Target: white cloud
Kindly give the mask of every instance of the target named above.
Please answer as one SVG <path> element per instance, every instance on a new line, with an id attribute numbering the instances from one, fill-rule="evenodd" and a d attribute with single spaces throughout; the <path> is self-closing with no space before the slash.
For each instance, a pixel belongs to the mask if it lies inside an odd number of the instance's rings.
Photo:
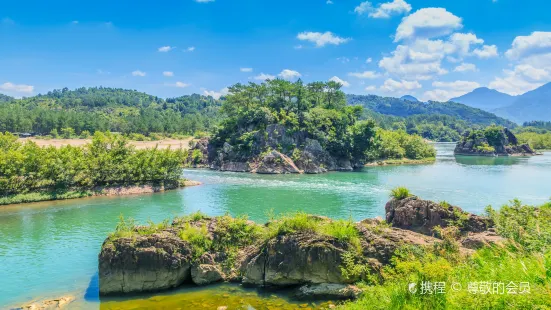
<path id="1" fill-rule="evenodd" d="M 339 57 L 336 59 L 344 64 L 345 63 L 351 62 L 350 61 L 350 59 L 346 57 Z"/>
<path id="2" fill-rule="evenodd" d="M 417 89 L 422 88 L 422 85 L 417 81 L 408 81 L 404 80 L 398 81 L 391 79 L 387 79 L 384 83 L 380 88 L 382 91 L 390 93 L 394 93 L 395 95 L 402 94 L 405 92 L 408 92 Z"/>
<path id="3" fill-rule="evenodd" d="M 513 40 L 512 47 L 505 54 L 509 59 L 516 60 L 523 58 L 529 58 L 535 56 L 549 54 L 551 53 L 551 32 L 539 32 L 537 31 L 532 33 L 528 36 L 518 36 Z"/>
<path id="4" fill-rule="evenodd" d="M 190 84 L 178 81 L 173 85 L 180 88 L 184 88 L 190 86 Z"/>
<path id="5" fill-rule="evenodd" d="M 479 38 L 473 33 L 455 33 L 451 35 L 449 40 L 451 44 L 453 44 L 458 54 L 462 56 L 469 54 L 470 49 L 471 45 L 478 44 L 483 44 L 485 41 Z"/>
<path id="6" fill-rule="evenodd" d="M 459 65 L 454 69 L 454 72 L 464 72 L 473 71 L 477 71 L 477 68 L 475 64 L 469 63 L 463 63 Z"/>
<path id="7" fill-rule="evenodd" d="M 196 48 L 193 46 L 189 47 L 186 49 L 186 51 L 191 52 L 193 52 Z"/>
<path id="8" fill-rule="evenodd" d="M 350 85 L 350 83 L 339 78 L 340 77 L 334 76 L 328 80 L 331 81 L 339 83 L 344 87 L 349 87 Z"/>
<path id="9" fill-rule="evenodd" d="M 315 43 L 316 47 L 322 47 L 328 44 L 339 45 L 347 42 L 351 39 L 347 38 L 343 38 L 335 35 L 331 32 L 327 32 L 323 33 L 319 32 L 302 32 L 297 35 L 298 39 L 302 41 L 307 41 Z"/>
<path id="10" fill-rule="evenodd" d="M 333 4 L 333 1 L 331 0 L 327 0 L 326 3 L 327 4 Z"/>
<path id="11" fill-rule="evenodd" d="M 411 5 L 403 0 L 394 0 L 390 2 L 380 4 L 378 8 L 369 13 L 369 16 L 375 18 L 388 18 L 392 15 L 406 14 L 412 10 Z"/>
<path id="12" fill-rule="evenodd" d="M 214 99 L 218 99 L 223 96 L 225 96 L 229 93 L 229 89 L 227 88 L 228 87 L 224 88 L 219 91 L 212 91 L 206 90 L 204 91 L 204 95 L 213 97 Z"/>
<path id="13" fill-rule="evenodd" d="M 243 72 L 251 72 L 254 70 L 251 68 L 240 68 L 240 71 Z"/>
<path id="14" fill-rule="evenodd" d="M 301 77 L 301 75 L 299 72 L 292 70 L 288 69 L 284 69 L 277 75 L 280 77 L 287 80 L 292 80 Z"/>
<path id="15" fill-rule="evenodd" d="M 436 81 L 432 83 L 432 86 L 438 88 L 433 90 L 425 92 L 423 95 L 423 100 L 444 101 L 448 101 L 449 99 L 463 95 L 466 93 L 470 92 L 476 88 L 480 87 L 480 84 L 476 82 L 458 80 L 453 82 L 444 82 Z"/>
<path id="16" fill-rule="evenodd" d="M 472 53 L 480 58 L 489 58 L 498 56 L 498 52 L 497 47 L 496 45 L 484 45 L 482 49 L 475 49 Z"/>
<path id="17" fill-rule="evenodd" d="M 173 77 L 174 75 L 174 73 L 170 71 L 164 71 L 163 74 L 163 76 L 168 77 Z"/>
<path id="18" fill-rule="evenodd" d="M 295 44 L 294 49 L 301 49 L 304 47 L 301 45 L 296 45 Z"/>
<path id="19" fill-rule="evenodd" d="M 0 91 L 6 92 L 6 93 L 14 95 L 22 95 L 27 94 L 27 95 L 31 94 L 34 90 L 34 86 L 23 84 L 14 84 L 10 82 L 7 82 L 3 84 L 0 84 Z"/>
<path id="20" fill-rule="evenodd" d="M 537 88 L 547 82 L 551 81 L 551 70 L 542 68 L 536 68 L 528 64 L 522 64 L 514 67 L 514 70 L 503 70 L 505 76 L 501 77 L 496 77 L 488 86 L 494 89 L 513 95 L 518 95 Z"/>
<path id="21" fill-rule="evenodd" d="M 364 90 L 369 91 L 374 91 L 378 88 L 375 86 L 371 85 L 364 88 L 366 89 Z"/>
<path id="22" fill-rule="evenodd" d="M 133 71 L 132 74 L 134 76 L 138 76 L 142 77 L 146 76 L 146 72 L 141 71 L 139 70 L 135 70 L 137 71 Z"/>
<path id="23" fill-rule="evenodd" d="M 432 38 L 439 37 L 451 34 L 455 30 L 462 28 L 462 19 L 449 12 L 443 8 L 423 8 L 404 18 L 397 29 L 395 37 L 395 42 L 406 40 L 412 40 L 418 38 Z"/>
<path id="24" fill-rule="evenodd" d="M 372 58 L 370 57 L 366 59 L 366 63 L 371 63 L 372 62 Z"/>
<path id="25" fill-rule="evenodd" d="M 206 3 L 213 2 L 216 0 L 193 0 L 196 2 L 201 3 Z"/>
<path id="26" fill-rule="evenodd" d="M 347 74 L 350 76 L 351 76 L 363 79 L 372 79 L 376 78 L 380 76 L 379 74 L 373 71 L 365 71 L 363 72 L 351 72 Z"/>
<path id="27" fill-rule="evenodd" d="M 447 53 L 453 52 L 453 46 L 440 40 L 430 40 L 422 39 L 414 42 L 410 45 L 397 45 L 396 50 L 391 53 L 391 56 L 383 57 L 379 62 L 379 67 L 383 69 L 388 73 L 404 79 L 427 80 L 437 75 L 443 75 L 448 73 L 447 69 L 442 68 L 441 61 Z"/>
<path id="28" fill-rule="evenodd" d="M 261 73 L 253 78 L 256 80 L 264 81 L 267 80 L 272 80 L 276 78 L 274 75 L 267 74 L 263 73 Z"/>
<path id="29" fill-rule="evenodd" d="M 162 52 L 167 52 L 173 49 L 175 47 L 167 46 L 163 46 L 157 49 L 159 50 L 157 51 Z"/>
<path id="30" fill-rule="evenodd" d="M 358 14 L 359 15 L 365 14 L 370 12 L 374 10 L 373 9 L 372 4 L 368 1 L 367 1 L 360 3 L 356 8 L 355 6 L 354 12 Z"/>

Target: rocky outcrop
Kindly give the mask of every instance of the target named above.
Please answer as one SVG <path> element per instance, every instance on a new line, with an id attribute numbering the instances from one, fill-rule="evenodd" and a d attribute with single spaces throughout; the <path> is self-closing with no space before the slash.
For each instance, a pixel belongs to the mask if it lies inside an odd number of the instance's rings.
<path id="1" fill-rule="evenodd" d="M 473 132 L 466 132 L 462 138 L 457 144 L 453 154 L 458 155 L 491 156 L 526 156 L 539 155 L 527 144 L 520 144 L 516 136 L 507 128 L 504 128 L 499 131 L 492 130 L 490 134 L 486 135 L 486 132 L 481 130 L 477 130 Z"/>
<path id="2" fill-rule="evenodd" d="M 202 139 L 190 141 L 188 156 L 186 159 L 186 163 L 191 167 L 196 168 L 204 168 L 209 166 L 209 160 L 208 162 L 209 152 L 209 138 L 202 138 Z"/>
<path id="3" fill-rule="evenodd" d="M 340 268 L 342 261 L 342 253 L 348 249 L 348 245 L 328 236 L 322 236 L 310 233 L 300 233 L 296 234 L 279 236 L 267 242 L 264 248 L 257 252 L 253 252 L 242 263 L 243 284 L 249 284 L 267 286 L 287 286 L 308 283 L 353 283 L 356 279 L 346 279 L 342 274 Z"/>
<path id="4" fill-rule="evenodd" d="M 104 242 L 99 257 L 99 271 L 100 295 L 143 292 L 174 288 L 191 279 L 191 263 L 192 259 L 190 245 L 170 232 L 163 232 L 155 235 L 133 235 L 127 238 L 120 238 L 108 239 Z"/>
<path id="5" fill-rule="evenodd" d="M 338 158 L 333 156 L 322 147 L 319 141 L 309 138 L 305 132 L 289 132 L 284 125 L 272 124 L 267 126 L 265 131 L 258 131 L 251 136 L 251 140 L 245 151 L 226 142 L 220 143 L 215 147 L 216 142 L 206 147 L 208 155 L 208 164 L 210 168 L 223 171 L 247 172 L 271 174 L 303 173 L 314 174 L 323 173 L 329 171 L 351 171 L 356 167 L 361 166 L 345 158 Z"/>
<path id="6" fill-rule="evenodd" d="M 490 219 L 464 212 L 458 207 L 452 206 L 446 203 L 436 203 L 431 201 L 418 199 L 414 196 L 399 200 L 393 198 L 385 205 L 386 221 L 392 225 L 392 226 L 419 232 L 425 234 L 434 234 L 434 227 L 447 227 L 452 225 L 459 226 L 460 230 L 466 232 L 481 232 L 487 230 L 491 225 Z"/>
<path id="7" fill-rule="evenodd" d="M 457 241 L 460 246 L 460 253 L 467 254 L 478 248 L 502 243 L 506 240 L 496 234 L 489 219 L 464 212 L 460 208 L 444 203 L 437 203 L 412 197 L 402 199 L 393 199 L 385 205 L 386 221 L 379 219 L 367 219 L 359 222 L 337 225 L 349 225 L 356 232 L 346 237 L 328 232 L 334 230 L 335 222 L 328 218 L 319 216 L 309 216 L 302 218 L 272 221 L 263 226 L 241 219 L 234 219 L 228 216 L 214 218 L 198 215 L 175 219 L 171 225 L 140 227 L 110 236 L 103 244 L 99 259 L 100 295 L 122 294 L 162 290 L 176 287 L 186 282 L 201 285 L 222 281 L 231 281 L 248 285 L 270 287 L 295 287 L 297 298 L 356 298 L 361 291 L 350 285 L 368 276 L 380 276 L 384 266 L 389 264 L 396 251 L 406 246 L 425 247 L 432 248 L 442 242 L 439 229 L 451 226 L 458 226 L 461 234 Z M 295 225 L 295 220 L 308 224 Z"/>
<path id="8" fill-rule="evenodd" d="M 255 172 L 261 174 L 298 174 L 303 172 L 298 169 L 294 162 L 290 158 L 283 154 L 277 151 L 272 151 L 267 154 L 263 156 L 258 165 L 252 172 Z"/>

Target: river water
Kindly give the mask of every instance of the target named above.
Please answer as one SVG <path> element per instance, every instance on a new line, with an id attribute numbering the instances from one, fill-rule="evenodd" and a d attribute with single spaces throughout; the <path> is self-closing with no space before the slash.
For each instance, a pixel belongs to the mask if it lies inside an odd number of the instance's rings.
<path id="1" fill-rule="evenodd" d="M 104 238 L 113 230 L 121 214 L 143 223 L 150 219 L 156 221 L 200 210 L 208 215 L 237 215 L 248 214 L 252 220 L 262 222 L 271 214 L 301 211 L 337 218 L 352 218 L 357 220 L 369 217 L 384 216 L 384 206 L 390 190 L 397 186 L 406 186 L 415 194 L 425 199 L 448 202 L 474 213 L 482 213 L 487 205 L 499 207 L 515 197 L 529 204 L 541 204 L 551 198 L 551 153 L 528 158 L 453 157 L 454 144 L 437 143 L 437 162 L 427 165 L 369 167 L 360 172 L 332 173 L 317 175 L 262 175 L 185 169 L 184 174 L 189 179 L 201 181 L 203 185 L 158 194 L 117 197 L 103 197 L 7 206 L 0 206 L 0 308 L 45 296 L 76 295 L 78 308 L 107 309 L 123 307 L 124 300 L 97 301 L 97 256 Z M 209 290 L 183 290 L 176 293 L 128 299 L 135 306 L 156 303 L 156 307 L 172 308 L 171 303 L 185 299 L 194 300 L 199 307 L 208 302 L 197 296 L 208 295 Z M 227 286 L 212 289 L 212 293 L 222 294 L 220 298 L 237 298 L 237 303 L 247 299 L 256 300 L 258 293 Z M 286 305 L 290 301 L 273 295 L 275 305 Z M 205 308 L 216 308 L 214 304 L 209 304 Z"/>

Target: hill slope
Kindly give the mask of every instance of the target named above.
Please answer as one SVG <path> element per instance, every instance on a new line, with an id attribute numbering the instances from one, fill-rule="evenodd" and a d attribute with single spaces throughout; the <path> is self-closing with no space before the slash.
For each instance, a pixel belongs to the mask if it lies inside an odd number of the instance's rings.
<path id="1" fill-rule="evenodd" d="M 0 94 L 0 103 L 7 102 L 14 100 L 14 98 L 3 94 Z"/>
<path id="2" fill-rule="evenodd" d="M 520 123 L 524 122 L 540 120 L 541 121 L 551 121 L 551 83 L 548 83 L 534 90 L 517 97 L 509 106 L 503 107 L 495 110 L 496 114 L 510 119 Z"/>
<path id="3" fill-rule="evenodd" d="M 448 115 L 467 122 L 473 124 L 488 126 L 492 124 L 500 125 L 513 128 L 517 125 L 508 120 L 497 116 L 489 112 L 462 104 L 453 102 L 434 102 L 432 101 L 427 103 L 402 100 L 397 98 L 385 97 L 381 97 L 373 95 L 347 95 L 347 100 L 350 105 L 361 105 L 365 108 L 381 114 L 405 117 L 416 115 Z"/>
<path id="4" fill-rule="evenodd" d="M 491 89 L 485 87 L 481 87 L 476 89 L 471 92 L 466 94 L 459 97 L 450 99 L 449 101 L 460 103 L 476 108 L 488 111 L 508 106 L 512 104 L 516 98 L 516 97 Z"/>

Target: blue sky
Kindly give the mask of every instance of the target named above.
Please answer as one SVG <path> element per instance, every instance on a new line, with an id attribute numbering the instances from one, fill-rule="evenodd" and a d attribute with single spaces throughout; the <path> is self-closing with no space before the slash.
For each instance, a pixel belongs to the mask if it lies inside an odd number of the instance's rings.
<path id="1" fill-rule="evenodd" d="M 219 95 L 224 93 L 226 87 L 238 82 L 260 81 L 264 78 L 278 77 L 294 80 L 300 76 L 305 82 L 331 79 L 343 82 L 346 93 L 392 96 L 411 94 L 425 100 L 447 100 L 483 85 L 511 94 L 519 94 L 551 81 L 551 20 L 548 16 L 551 6 L 549 0 L 437 0 L 402 0 L 364 1 L 341 0 L 263 1 L 244 0 L 114 1 L 30 1 L 5 1 L 0 9 L 0 93 L 21 97 L 43 93 L 56 88 L 90 86 L 107 86 L 135 89 L 163 97 L 171 97 L 193 93 Z"/>

